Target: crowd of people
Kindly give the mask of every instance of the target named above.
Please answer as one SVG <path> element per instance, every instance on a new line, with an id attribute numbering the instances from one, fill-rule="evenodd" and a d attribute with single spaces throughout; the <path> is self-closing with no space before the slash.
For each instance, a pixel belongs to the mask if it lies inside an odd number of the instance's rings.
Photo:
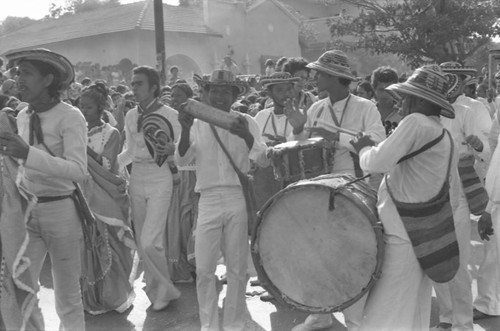
<path id="1" fill-rule="evenodd" d="M 385 247 L 381 276 L 367 294 L 343 311 L 348 330 L 429 330 L 432 287 L 436 291 L 441 321 L 432 330 L 473 330 L 473 320 L 500 315 L 500 263 L 498 257 L 500 210 L 498 168 L 500 164 L 500 98 L 486 76 L 477 75 L 476 69 L 454 62 L 423 66 L 408 77 L 387 66 L 380 67 L 361 80 L 353 74 L 346 53 L 330 49 L 312 63 L 299 56 L 266 61 L 265 75 L 238 76 L 230 59 L 212 74 L 193 77 L 194 85 L 178 77 L 179 67 L 171 67 L 167 85 L 162 86 L 158 71 L 146 65 L 133 68 L 131 85 L 108 86 L 106 81 L 85 79 L 76 83 L 73 65 L 64 56 L 43 48 L 7 53 L 9 75 L 3 75 L 0 98 L 0 160 L 2 208 L 0 222 L 12 215 L 22 215 L 26 226 L 13 235 L 0 225 L 2 263 L 1 272 L 2 288 L 17 288 L 18 294 L 0 290 L 0 329 L 43 329 L 43 318 L 37 300 L 38 280 L 47 254 L 51 259 L 56 309 L 63 330 L 85 330 L 84 311 L 95 315 L 110 311 L 125 312 L 134 301 L 134 258 L 136 251 L 144 269 L 145 291 L 154 312 L 166 309 L 172 300 L 183 300 L 176 283 L 196 282 L 201 330 L 220 330 L 215 272 L 221 256 L 226 266 L 227 289 L 222 322 L 223 330 L 245 330 L 245 291 L 251 264 L 248 233 L 254 231 L 249 175 L 275 183 L 273 191 L 258 192 L 265 200 L 291 182 L 280 182 L 273 176 L 269 149 L 289 141 L 304 141 L 319 136 L 333 145 L 333 163 L 329 173 L 363 177 L 378 194 L 377 206 Z M 472 279 L 467 266 L 470 257 L 471 219 L 476 220 L 480 237 L 485 241 L 485 257 L 479 268 L 477 299 L 472 298 Z M 236 116 L 227 129 L 196 119 L 185 110 L 190 99 Z M 293 331 L 324 329 L 333 325 L 332 315 L 313 313 Z"/>

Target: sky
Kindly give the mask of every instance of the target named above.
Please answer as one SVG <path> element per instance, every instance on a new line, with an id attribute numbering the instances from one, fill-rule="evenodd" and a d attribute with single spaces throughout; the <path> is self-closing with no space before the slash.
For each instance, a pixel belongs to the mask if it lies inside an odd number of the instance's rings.
<path id="1" fill-rule="evenodd" d="M 0 0 L 1 3 L 0 8 L 0 21 L 3 21 L 7 16 L 28 17 L 35 19 L 40 19 L 49 14 L 49 7 L 51 3 L 55 3 L 59 5 L 64 4 L 65 0 Z M 163 0 L 163 2 L 174 5 L 178 5 L 178 0 Z M 125 4 L 140 1 L 144 0 L 120 0 L 120 3 Z"/>

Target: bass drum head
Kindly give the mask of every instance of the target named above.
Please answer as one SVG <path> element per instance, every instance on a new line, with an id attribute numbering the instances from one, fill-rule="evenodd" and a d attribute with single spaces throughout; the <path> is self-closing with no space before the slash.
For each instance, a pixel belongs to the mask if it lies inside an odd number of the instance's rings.
<path id="1" fill-rule="evenodd" d="M 378 252 L 383 244 L 381 228 L 377 229 L 376 202 L 373 192 L 363 193 L 363 190 L 372 190 L 364 182 L 353 191 L 346 189 L 335 191 L 331 189 L 355 178 L 328 175 L 317 178 L 326 178 L 326 184 L 309 180 L 302 181 L 288 187 L 273 197 L 259 213 L 257 227 L 252 239 L 252 254 L 259 277 L 265 288 L 280 301 L 301 311 L 323 313 L 343 310 L 363 296 L 373 284 L 374 275 L 380 272 L 381 256 Z"/>

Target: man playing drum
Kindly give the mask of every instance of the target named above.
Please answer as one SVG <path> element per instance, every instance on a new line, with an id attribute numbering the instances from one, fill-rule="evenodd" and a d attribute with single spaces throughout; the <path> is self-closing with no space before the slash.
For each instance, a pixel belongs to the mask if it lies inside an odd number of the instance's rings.
<path id="1" fill-rule="evenodd" d="M 248 234 L 247 208 L 241 181 L 234 165 L 244 174 L 250 170 L 250 159 L 260 164 L 264 160 L 266 147 L 257 124 L 251 116 L 244 114 L 239 115 L 228 131 L 211 125 L 200 120 L 193 121 L 193 117 L 185 111 L 179 111 L 179 119 L 182 127 L 181 136 L 176 152 L 176 158 L 180 166 L 186 165 L 196 159 L 196 174 L 197 180 L 195 191 L 200 192 L 199 209 L 196 231 L 195 252 L 197 281 L 197 291 L 201 330 L 206 331 L 219 330 L 218 303 L 214 273 L 215 273 L 221 247 L 227 264 L 227 278 L 228 284 L 224 307 L 223 329 L 228 330 L 245 330 L 245 292 L 247 280 Z M 243 82 L 237 81 L 231 71 L 215 70 L 209 80 L 200 81 L 200 85 L 205 91 L 209 105 L 218 109 L 222 112 L 229 112 L 237 97 L 245 94 L 247 87 Z"/>
<path id="2" fill-rule="evenodd" d="M 455 117 L 453 108 L 444 97 L 449 85 L 446 78 L 437 68 L 419 68 L 406 82 L 389 86 L 386 90 L 403 96 L 402 113 L 406 116 L 390 136 L 376 146 L 374 141 L 365 135 L 352 144 L 359 151 L 361 168 L 368 173 L 387 173 L 378 191 L 378 213 L 384 228 L 385 253 L 381 277 L 369 293 L 364 309 L 360 330 L 429 330 L 432 280 L 446 282 L 453 278 L 458 270 L 459 254 L 452 214 L 458 203 L 457 189 L 460 184 L 457 170 L 457 159 L 452 138 L 440 122 L 440 115 L 451 118 Z"/>
<path id="3" fill-rule="evenodd" d="M 298 109 L 297 105 L 288 100 L 285 112 L 293 129 L 293 139 L 302 140 L 314 136 L 319 136 L 336 143 L 332 174 L 350 174 L 361 178 L 363 174 L 359 167 L 358 156 L 356 151 L 349 142 L 353 136 L 334 129 L 336 127 L 356 132 L 362 132 L 370 137 L 376 142 L 382 141 L 385 137 L 385 129 L 382 124 L 380 116 L 375 104 L 371 101 L 351 94 L 349 88 L 350 83 L 357 78 L 352 74 L 346 54 L 338 50 L 330 50 L 321 55 L 317 61 L 309 64 L 308 67 L 317 71 L 316 76 L 318 92 L 328 91 L 329 97 L 316 102 L 305 113 Z M 293 331 L 315 330 L 330 327 L 333 323 L 331 314 L 313 314 L 308 317 L 305 322 L 295 327 Z M 355 329 L 360 322 L 362 309 L 365 299 L 361 299 L 353 306 L 344 311 L 349 330 Z"/>

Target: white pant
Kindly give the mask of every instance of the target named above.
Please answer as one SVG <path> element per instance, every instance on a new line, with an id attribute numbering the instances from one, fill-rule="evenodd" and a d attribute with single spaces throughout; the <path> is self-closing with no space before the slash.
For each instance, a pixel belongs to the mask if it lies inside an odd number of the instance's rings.
<path id="1" fill-rule="evenodd" d="M 431 303 L 431 281 L 424 273 L 417 260 L 411 242 L 407 239 L 403 239 L 393 236 L 384 235 L 385 251 L 381 277 L 370 291 L 365 305 L 364 316 L 360 327 L 360 331 L 418 331 L 429 330 Z"/>
<path id="2" fill-rule="evenodd" d="M 240 187 L 220 187 L 202 191 L 199 203 L 199 211 L 196 230 L 195 250 L 197 281 L 197 293 L 201 326 L 201 331 L 219 331 L 218 314 L 218 297 L 216 292 L 215 273 L 221 247 L 227 268 L 227 292 L 225 297 L 223 327 L 224 331 L 244 330 L 245 320 L 245 297 L 248 248 L 248 228 L 246 206 L 243 193 Z"/>
<path id="3" fill-rule="evenodd" d="M 157 300 L 171 300 L 176 299 L 180 296 L 180 292 L 173 284 L 170 278 L 165 251 L 165 236 L 167 217 L 172 195 L 172 175 L 166 162 L 161 168 L 154 163 L 133 163 L 130 184 L 130 193 L 134 227 L 138 251 L 144 263 L 146 286 L 146 293 L 152 304 Z M 165 297 L 157 298 L 158 293 L 162 293 Z"/>
<path id="4" fill-rule="evenodd" d="M 480 265 L 477 279 L 478 295 L 474 303 L 474 308 L 488 315 L 500 315 L 500 231 L 500 204 L 495 204 L 492 211 L 492 220 L 494 232 L 489 241 L 483 241 L 484 247 L 484 258 Z"/>
<path id="5" fill-rule="evenodd" d="M 75 203 L 72 199 L 68 198 L 62 200 L 38 204 L 33 210 L 27 225 L 29 236 L 29 243 L 25 254 L 31 261 L 30 271 L 35 282 L 37 291 L 39 287 L 38 280 L 47 252 L 51 259 L 54 288 L 56 311 L 61 321 L 60 330 L 72 331 L 85 330 L 84 312 L 80 288 L 82 231 L 81 222 L 76 210 Z M 41 314 L 37 306 L 34 313 Z"/>
<path id="6" fill-rule="evenodd" d="M 471 236 L 470 213 L 467 201 L 462 191 L 459 200 L 459 204 L 453 215 L 460 255 L 460 265 L 456 275 L 450 282 L 442 284 L 432 283 L 436 292 L 440 315 L 440 322 L 448 323 L 452 324 L 452 331 L 465 331 L 473 329 L 472 304 L 472 279 L 468 268 L 468 264 L 470 256 L 470 244 Z"/>

